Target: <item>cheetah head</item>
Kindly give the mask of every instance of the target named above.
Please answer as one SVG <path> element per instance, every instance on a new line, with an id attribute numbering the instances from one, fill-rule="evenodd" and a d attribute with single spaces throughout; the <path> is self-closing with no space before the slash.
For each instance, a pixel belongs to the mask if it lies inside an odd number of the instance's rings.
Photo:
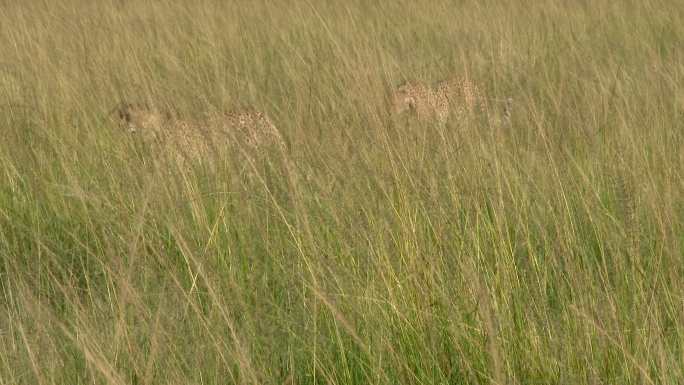
<path id="1" fill-rule="evenodd" d="M 393 92 L 391 100 L 392 106 L 392 112 L 395 114 L 400 114 L 408 110 L 416 109 L 420 90 L 420 86 L 412 83 L 404 83 Z"/>
<path id="2" fill-rule="evenodd" d="M 141 104 L 136 104 L 124 102 L 118 105 L 112 112 L 111 114 L 120 126 L 127 132 L 133 134 L 138 132 L 141 130 L 158 128 L 162 124 L 163 118 L 162 114 Z"/>

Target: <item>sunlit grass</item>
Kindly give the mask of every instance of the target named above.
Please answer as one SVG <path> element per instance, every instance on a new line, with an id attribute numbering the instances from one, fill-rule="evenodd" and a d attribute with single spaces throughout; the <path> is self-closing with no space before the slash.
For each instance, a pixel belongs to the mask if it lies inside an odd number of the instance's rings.
<path id="1" fill-rule="evenodd" d="M 78 1 L 61 2 L 0 2 L 0 376 L 0 384 L 483 384 L 671 384 L 684 382 L 683 358 L 684 126 L 684 9 L 672 1 L 575 3 L 421 2 L 264 2 Z M 181 164 L 125 135 L 107 115 L 121 101 L 152 103 L 188 117 L 251 106 L 270 115 L 287 145 L 257 154 L 220 144 L 215 166 Z M 440 125 L 410 116 L 391 117 L 389 95 L 392 87 L 412 79 L 431 84 L 455 74 L 467 75 L 493 99 L 514 99 L 511 127 L 488 125 L 484 119 Z"/>

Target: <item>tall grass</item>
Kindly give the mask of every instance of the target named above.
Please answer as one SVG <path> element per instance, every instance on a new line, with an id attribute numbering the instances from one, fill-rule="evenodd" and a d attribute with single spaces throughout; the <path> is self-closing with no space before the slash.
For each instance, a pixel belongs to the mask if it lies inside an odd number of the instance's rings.
<path id="1" fill-rule="evenodd" d="M 0 384 L 684 384 L 684 150 L 684 9 L 676 1 L 514 2 L 476 1 L 215 1 L 0 1 Z M 106 114 L 121 100 L 141 101 L 173 109 L 188 117 L 251 105 L 270 114 L 286 140 L 286 150 L 273 149 L 255 158 L 222 150 L 217 168 L 179 166 L 124 136 Z M 450 122 L 446 127 L 388 114 L 390 88 L 408 78 L 431 82 L 465 73 L 494 99 L 514 98 L 512 126 L 497 127 L 478 122 Z"/>

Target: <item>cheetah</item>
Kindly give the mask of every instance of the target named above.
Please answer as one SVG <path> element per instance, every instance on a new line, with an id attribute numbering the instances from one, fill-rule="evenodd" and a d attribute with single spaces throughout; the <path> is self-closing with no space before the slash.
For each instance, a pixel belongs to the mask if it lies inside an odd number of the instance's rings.
<path id="1" fill-rule="evenodd" d="M 445 92 L 436 91 L 422 82 L 410 81 L 401 85 L 393 92 L 391 101 L 393 113 L 397 115 L 401 114 L 407 111 L 414 113 L 418 119 L 424 121 L 434 119 L 441 123 L 446 123 L 449 112 L 449 100 Z"/>
<path id="2" fill-rule="evenodd" d="M 466 121 L 478 116 L 484 117 L 491 126 L 509 125 L 512 113 L 513 99 L 509 97 L 503 100 L 489 98 L 478 86 L 469 79 L 465 77 L 452 77 L 437 84 L 438 92 L 448 95 L 448 97 L 452 111 L 458 121 Z"/>
<path id="3" fill-rule="evenodd" d="M 216 127 L 229 134 L 236 140 L 252 149 L 258 149 L 273 145 L 283 148 L 285 144 L 280 133 L 268 115 L 255 109 L 247 108 L 249 109 L 235 110 L 210 117 L 209 122 L 210 125 Z"/>
<path id="4" fill-rule="evenodd" d="M 140 131 L 153 131 L 160 128 L 168 118 L 168 116 L 153 108 L 141 103 L 135 103 L 121 102 L 110 112 L 110 116 L 114 115 L 121 127 L 132 133 L 136 133 Z"/>
<path id="5" fill-rule="evenodd" d="M 157 155 L 169 155 L 177 161 L 183 164 L 189 157 L 201 162 L 205 159 L 209 149 L 205 133 L 201 131 L 200 126 L 194 122 L 173 117 L 170 112 L 164 112 L 140 103 L 134 103 L 122 102 L 112 111 L 120 127 L 124 129 L 132 138 L 148 147 Z"/>
<path id="6" fill-rule="evenodd" d="M 432 87 L 419 82 L 407 82 L 397 88 L 392 96 L 393 110 L 395 114 L 400 114 L 406 111 L 411 111 L 421 120 L 428 120 L 435 119 L 442 124 L 446 123 L 451 114 L 457 122 L 464 122 L 481 115 L 487 117 L 490 122 L 499 121 L 505 122 L 510 121 L 512 99 L 508 97 L 500 118 L 494 114 L 495 110 L 490 109 L 489 100 L 477 85 L 466 77 L 455 76 L 439 82 Z"/>
<path id="7" fill-rule="evenodd" d="M 241 144 L 245 144 L 250 150 L 263 148 L 272 144 L 283 147 L 284 143 L 277 129 L 269 117 L 262 112 L 251 109 L 238 110 L 210 116 L 200 120 L 181 119 L 168 112 L 164 113 L 141 104 L 122 103 L 114 110 L 121 126 L 131 133 L 138 137 L 145 143 L 153 147 L 155 151 L 160 150 L 176 158 L 181 163 L 185 163 L 189 159 L 197 163 L 212 164 L 212 156 L 218 148 Z"/>
<path id="8" fill-rule="evenodd" d="M 453 107 L 453 113 L 459 121 L 464 121 L 471 117 L 475 114 L 485 112 L 488 110 L 487 100 L 479 87 L 466 77 L 453 77 L 439 82 L 436 87 L 438 93 L 445 96 L 449 100 L 449 104 Z"/>

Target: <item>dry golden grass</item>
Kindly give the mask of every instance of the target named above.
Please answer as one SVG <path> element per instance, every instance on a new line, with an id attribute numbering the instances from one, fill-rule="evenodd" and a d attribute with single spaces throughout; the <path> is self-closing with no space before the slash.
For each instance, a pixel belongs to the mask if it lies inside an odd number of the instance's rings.
<path id="1" fill-rule="evenodd" d="M 684 82 L 684 7 L 671 0 L 568 2 L 423 1 L 221 1 L 123 0 L 0 1 L 0 385 L 69 384 L 393 385 L 398 384 L 684 384 L 684 268 Z M 430 127 L 443 118 L 446 98 L 449 118 L 435 129 L 408 129 L 388 111 L 402 111 L 410 125 Z M 397 79 L 422 79 L 411 92 L 391 94 Z M 116 100 L 142 100 L 148 103 L 120 105 L 105 119 Z M 467 80 L 437 83 L 451 74 L 467 74 Z M 492 128 L 500 114 L 507 129 Z M 248 106 L 229 114 L 227 106 Z"/>

